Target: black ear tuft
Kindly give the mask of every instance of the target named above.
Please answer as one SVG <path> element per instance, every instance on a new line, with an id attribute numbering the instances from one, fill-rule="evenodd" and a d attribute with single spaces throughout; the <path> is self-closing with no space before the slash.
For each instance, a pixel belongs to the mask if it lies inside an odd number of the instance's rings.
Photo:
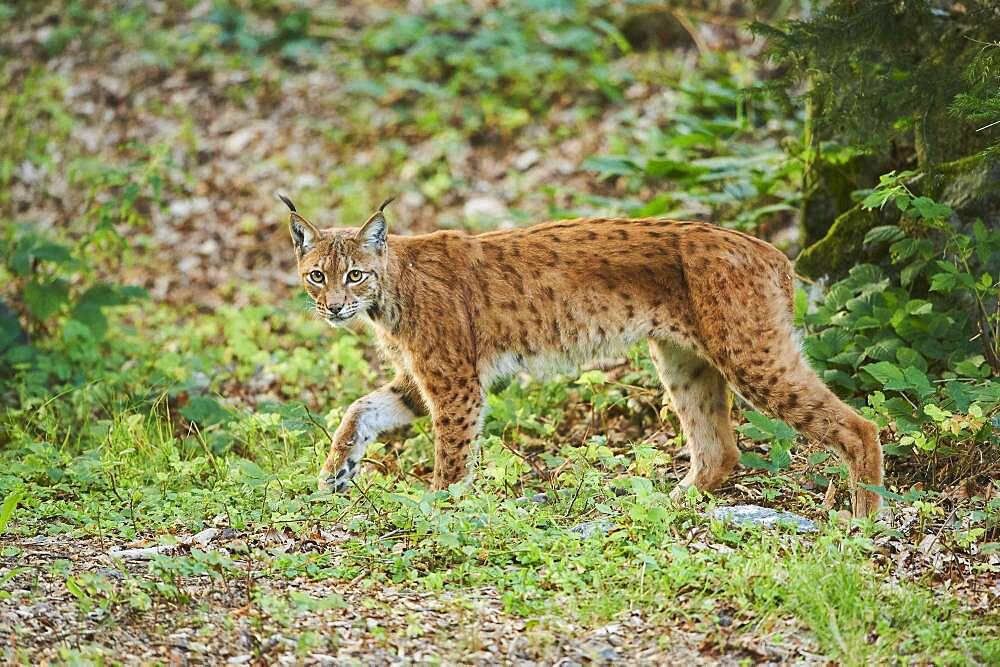
<path id="1" fill-rule="evenodd" d="M 384 215 L 384 208 L 396 197 L 390 197 L 383 202 L 359 232 L 357 238 L 362 247 L 375 250 L 379 252 L 385 247 L 387 240 L 387 224 Z"/>
<path id="2" fill-rule="evenodd" d="M 313 247 L 320 236 L 320 232 L 306 219 L 296 212 L 290 212 L 289 217 L 289 229 L 297 255 L 301 257 Z"/>
<path id="3" fill-rule="evenodd" d="M 281 193 L 277 193 L 277 197 L 289 208 L 291 212 L 296 212 L 296 208 L 292 201 L 287 197 Z"/>

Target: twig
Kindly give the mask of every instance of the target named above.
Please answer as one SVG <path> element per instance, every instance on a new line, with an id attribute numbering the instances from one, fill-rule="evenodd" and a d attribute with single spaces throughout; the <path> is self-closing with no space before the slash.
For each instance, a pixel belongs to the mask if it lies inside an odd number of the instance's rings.
<path id="1" fill-rule="evenodd" d="M 314 417 L 308 407 L 303 404 L 303 409 L 304 409 L 309 420 L 316 426 L 323 431 L 326 436 L 328 440 L 332 441 L 332 437 L 327 428 Z"/>
<path id="2" fill-rule="evenodd" d="M 382 516 L 382 512 L 377 508 L 368 496 L 365 489 L 364 489 L 357 483 L 356 479 L 352 478 L 350 483 L 361 493 L 364 498 L 372 508 L 376 515 L 380 517 Z"/>
<path id="3" fill-rule="evenodd" d="M 678 9 L 675 9 L 670 12 L 686 32 L 687 32 L 694 42 L 699 52 L 703 56 L 709 54 L 711 50 L 698 31 L 696 26 L 691 22 L 686 12 Z"/>
<path id="4" fill-rule="evenodd" d="M 543 479 L 548 479 L 548 473 L 535 462 L 533 458 L 529 458 L 520 452 L 501 438 L 501 443 L 503 446 L 525 462 L 534 469 L 537 474 Z"/>
<path id="5" fill-rule="evenodd" d="M 573 508 L 582 488 L 585 477 L 586 469 L 580 474 L 580 480 L 570 504 L 564 516 L 567 518 L 571 515 Z"/>

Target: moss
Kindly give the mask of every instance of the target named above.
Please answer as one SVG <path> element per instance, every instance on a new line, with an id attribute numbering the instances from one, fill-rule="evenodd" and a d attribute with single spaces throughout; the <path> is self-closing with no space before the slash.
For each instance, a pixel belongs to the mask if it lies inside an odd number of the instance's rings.
<path id="1" fill-rule="evenodd" d="M 846 160 L 835 158 L 832 162 L 828 159 L 816 160 L 810 167 L 810 174 L 807 178 L 801 208 L 801 226 L 803 243 L 808 246 L 821 240 L 829 230 L 838 216 L 853 207 L 852 193 L 859 189 L 869 187 L 878 181 L 878 176 L 894 168 L 888 162 L 866 154 L 858 154 Z"/>
<path id="2" fill-rule="evenodd" d="M 872 227 L 884 223 L 882 214 L 876 211 L 868 211 L 861 209 L 860 205 L 856 205 L 837 217 L 825 236 L 815 243 L 805 248 L 796 260 L 796 272 L 813 280 L 826 276 L 837 278 L 846 274 L 852 266 L 862 261 L 862 255 L 866 254 L 863 245 L 864 236 Z"/>
<path id="3" fill-rule="evenodd" d="M 966 225 L 975 219 L 980 218 L 990 227 L 1000 226 L 1000 162 L 984 160 L 977 155 L 934 166 L 911 184 L 918 192 L 952 207 Z M 865 211 L 856 205 L 839 215 L 822 238 L 805 248 L 796 261 L 796 269 L 803 276 L 814 279 L 826 276 L 838 278 L 846 274 L 851 266 L 861 261 L 878 261 L 885 248 L 865 249 L 863 243 L 865 235 L 873 226 L 896 223 L 899 217 L 898 210 L 891 204 L 881 211 Z M 958 229 L 966 231 L 961 224 Z"/>

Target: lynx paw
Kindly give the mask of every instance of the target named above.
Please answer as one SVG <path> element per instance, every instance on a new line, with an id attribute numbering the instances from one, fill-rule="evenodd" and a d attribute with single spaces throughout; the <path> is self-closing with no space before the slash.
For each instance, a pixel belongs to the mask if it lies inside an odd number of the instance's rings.
<path id="1" fill-rule="evenodd" d="M 345 490 L 350 484 L 359 467 L 357 459 L 347 458 L 335 473 L 330 473 L 325 470 L 321 472 L 318 482 L 318 489 L 321 491 L 328 491 L 334 493 L 339 493 Z"/>
<path id="2" fill-rule="evenodd" d="M 669 494 L 670 499 L 676 502 L 685 500 L 690 486 L 680 483 L 672 489 Z"/>

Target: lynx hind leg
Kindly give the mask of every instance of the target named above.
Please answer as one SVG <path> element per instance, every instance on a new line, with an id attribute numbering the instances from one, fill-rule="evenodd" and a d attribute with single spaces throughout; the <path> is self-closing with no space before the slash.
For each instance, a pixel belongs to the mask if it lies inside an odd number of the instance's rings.
<path id="1" fill-rule="evenodd" d="M 723 366 L 735 389 L 757 407 L 784 420 L 809 439 L 820 443 L 836 452 L 848 466 L 850 476 L 853 514 L 858 518 L 877 512 L 881 501 L 878 495 L 860 488 L 861 484 L 881 485 L 882 481 L 883 459 L 876 426 L 862 417 L 837 397 L 820 379 L 804 358 L 794 337 L 789 315 L 778 312 L 775 324 L 760 326 L 746 326 L 748 322 L 738 323 L 729 331 L 742 330 L 744 336 L 742 354 L 732 356 Z M 728 349 L 741 349 L 729 343 Z"/>
<path id="2" fill-rule="evenodd" d="M 671 399 L 689 447 L 691 465 L 690 470 L 673 492 L 674 497 L 682 496 L 691 485 L 703 491 L 714 489 L 724 482 L 738 462 L 739 455 L 730 418 L 731 398 L 725 378 L 714 366 L 696 353 L 668 341 L 649 340 L 651 356 L 661 381 Z"/>
<path id="3" fill-rule="evenodd" d="M 409 424 L 424 412 L 422 401 L 412 384 L 406 378 L 399 378 L 354 402 L 348 409 L 332 439 L 331 448 L 319 475 L 318 490 L 342 491 L 347 487 L 358 470 L 366 448 L 382 433 Z"/>

